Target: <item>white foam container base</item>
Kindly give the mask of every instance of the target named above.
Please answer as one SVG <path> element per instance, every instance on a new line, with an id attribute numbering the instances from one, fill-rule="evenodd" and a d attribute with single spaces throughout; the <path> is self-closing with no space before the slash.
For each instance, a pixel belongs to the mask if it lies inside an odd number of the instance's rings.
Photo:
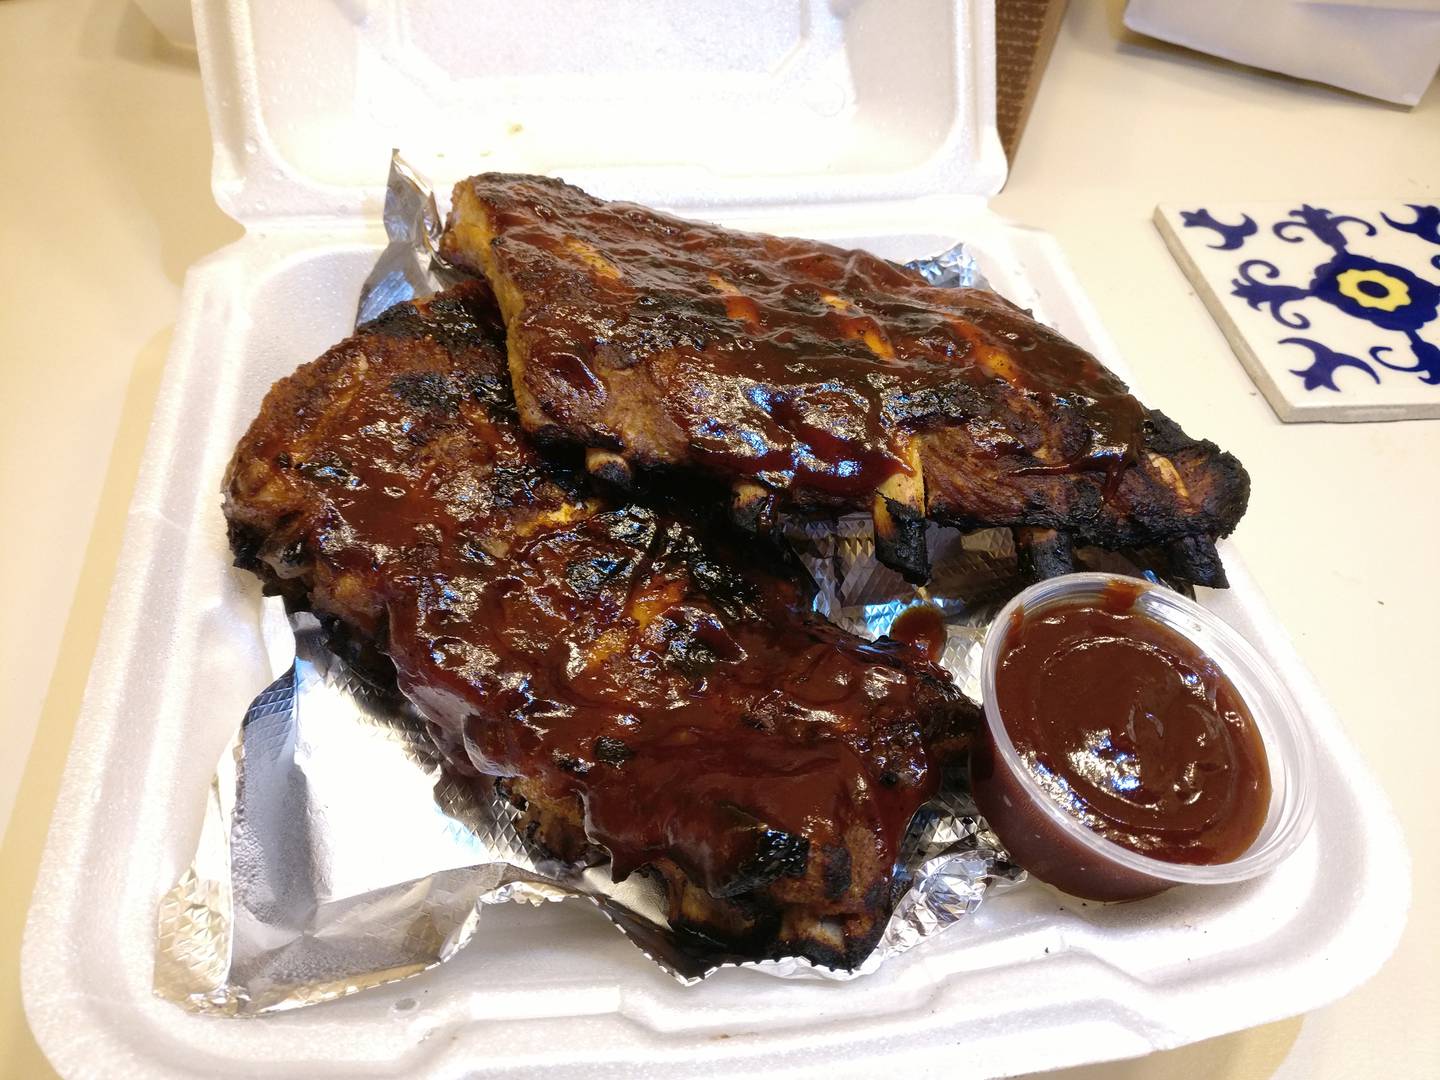
<path id="1" fill-rule="evenodd" d="M 23 999 L 36 1038 L 66 1076 L 394 1076 L 519 1075 L 562 1065 L 591 1076 L 869 1073 L 918 1067 L 974 1078 L 1139 1055 L 1306 1011 L 1337 998 L 1371 975 L 1396 944 L 1409 898 L 1407 856 L 1392 812 L 1231 547 L 1224 548 L 1233 586 L 1204 600 L 1266 654 L 1295 694 L 1315 741 L 1319 802 L 1314 831 L 1295 856 L 1269 877 L 1232 887 L 1181 889 L 1129 906 L 1087 905 L 1034 883 L 993 899 L 965 923 L 857 982 L 786 981 L 747 971 L 725 971 L 696 987 L 679 987 L 585 904 L 486 908 L 474 944 L 437 971 L 336 1002 L 250 1021 L 195 1017 L 151 995 L 156 903 L 191 858 L 211 769 L 250 699 L 266 681 L 254 578 L 230 568 L 217 489 L 230 452 L 271 382 L 343 336 L 382 238 L 371 230 L 253 229 L 246 238 L 191 269 L 89 688 L 78 725 L 23 944 Z M 934 201 L 836 211 L 771 209 L 742 223 L 865 246 L 893 258 L 925 254 L 967 237 L 996 286 L 1127 374 L 1050 239 L 1000 224 L 980 207 Z"/>

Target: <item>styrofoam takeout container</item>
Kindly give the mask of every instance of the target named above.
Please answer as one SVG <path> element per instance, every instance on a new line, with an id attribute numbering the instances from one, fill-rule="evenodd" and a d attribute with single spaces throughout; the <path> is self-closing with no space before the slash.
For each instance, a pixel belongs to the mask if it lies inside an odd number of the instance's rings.
<path id="1" fill-rule="evenodd" d="M 1007 893 L 946 934 L 853 983 L 793 982 L 728 970 L 691 989 L 675 984 L 587 905 L 486 909 L 473 946 L 427 975 L 321 1006 L 242 1022 L 193 1016 L 151 995 L 156 902 L 190 860 L 213 764 L 266 675 L 254 579 L 230 568 L 217 492 L 225 462 L 269 384 L 348 332 L 359 287 L 383 240 L 376 224 L 389 149 L 398 144 L 437 180 L 491 167 L 555 172 L 594 190 L 681 208 L 730 223 L 838 240 L 904 259 L 968 239 L 995 286 L 1127 374 L 1050 239 L 997 221 L 983 206 L 1004 175 L 993 119 L 993 11 L 976 0 L 617 0 L 598 6 L 575 0 L 447 0 L 411 6 L 372 0 L 196 4 L 197 39 L 215 135 L 215 197 L 247 235 L 190 270 L 110 604 L 25 934 L 23 976 L 26 1009 L 37 1038 L 58 1069 L 70 1076 L 518 1074 L 565 1064 L 591 1075 L 869 1072 L 918 1066 L 976 1078 L 1141 1054 L 1306 1011 L 1348 992 L 1377 968 L 1399 937 L 1409 896 L 1408 862 L 1393 814 L 1233 551 L 1224 549 L 1233 588 L 1204 599 L 1273 662 L 1295 696 L 1313 737 L 1321 799 L 1311 837 L 1276 873 L 1244 884 L 1174 892 L 1132 905 L 1086 905 L 1035 884 Z"/>

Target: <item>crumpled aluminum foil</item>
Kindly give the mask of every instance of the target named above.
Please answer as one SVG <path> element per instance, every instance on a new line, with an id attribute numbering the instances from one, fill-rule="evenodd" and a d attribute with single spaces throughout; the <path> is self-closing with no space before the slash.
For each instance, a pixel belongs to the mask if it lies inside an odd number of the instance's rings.
<path id="1" fill-rule="evenodd" d="M 320 623 L 309 613 L 287 614 L 278 597 L 265 600 L 261 626 L 276 678 L 253 702 L 214 776 L 195 859 L 159 905 L 155 993 L 196 1012 L 248 1015 L 299 1007 L 408 977 L 444 962 L 470 942 L 487 904 L 589 900 L 661 968 L 688 985 L 727 965 L 784 977 L 855 978 L 941 932 L 975 909 L 989 891 L 1025 880 L 975 810 L 960 775 L 947 776 L 940 794 L 917 814 L 904 841 L 895 874 L 901 891 L 879 945 L 862 966 L 850 972 L 823 968 L 801 959 L 742 963 L 692 955 L 669 932 L 658 886 L 637 875 L 615 886 L 606 866 L 576 869 L 541 859 L 516 830 L 517 812 L 488 785 L 448 772 L 415 713 L 395 692 L 370 685 L 328 649 Z M 835 523 L 788 522 L 785 533 L 819 586 L 815 609 L 852 632 L 871 638 L 885 634 L 901 611 L 920 602 L 936 605 L 944 617 L 948 637 L 940 662 L 977 701 L 981 641 L 991 615 L 1022 586 L 1009 533 L 999 529 L 967 536 L 931 526 L 932 580 L 913 587 L 876 560 L 869 518 L 847 517 Z M 436 253 L 442 222 L 430 190 L 397 156 L 393 160 L 384 218 L 390 241 L 362 291 L 356 323 L 371 319 L 394 303 L 441 289 L 455 277 Z M 939 286 L 984 284 L 963 244 L 911 265 Z"/>

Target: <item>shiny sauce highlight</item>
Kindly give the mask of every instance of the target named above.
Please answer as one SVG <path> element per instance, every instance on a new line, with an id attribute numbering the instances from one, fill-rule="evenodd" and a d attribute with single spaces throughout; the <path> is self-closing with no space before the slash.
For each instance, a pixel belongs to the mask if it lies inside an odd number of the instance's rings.
<path id="1" fill-rule="evenodd" d="M 1144 585 L 1115 583 L 1098 599 L 1063 602 L 1032 614 L 1020 613 L 1011 629 L 996 674 L 997 703 L 1006 730 L 1023 765 L 1050 798 L 1098 834 L 1137 853 L 1172 863 L 1215 864 L 1235 860 L 1249 848 L 1265 822 L 1270 800 L 1270 776 L 1263 741 L 1244 701 L 1228 677 L 1190 641 L 1134 609 Z"/>

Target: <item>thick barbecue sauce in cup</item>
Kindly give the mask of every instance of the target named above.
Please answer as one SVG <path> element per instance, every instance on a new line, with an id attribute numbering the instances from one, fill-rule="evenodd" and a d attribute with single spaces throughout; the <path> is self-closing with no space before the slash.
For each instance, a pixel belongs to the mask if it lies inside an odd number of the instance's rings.
<path id="1" fill-rule="evenodd" d="M 1290 698 L 1256 653 L 1213 615 L 1185 598 L 1142 581 L 1102 574 L 1076 574 L 1035 585 L 1006 607 L 987 636 L 983 683 L 987 724 L 971 765 L 977 804 L 1015 860 L 1040 879 L 1076 895 L 1105 900 L 1137 898 L 1182 882 L 1229 881 L 1261 872 L 1295 845 L 1308 822 L 1307 757 Z"/>

